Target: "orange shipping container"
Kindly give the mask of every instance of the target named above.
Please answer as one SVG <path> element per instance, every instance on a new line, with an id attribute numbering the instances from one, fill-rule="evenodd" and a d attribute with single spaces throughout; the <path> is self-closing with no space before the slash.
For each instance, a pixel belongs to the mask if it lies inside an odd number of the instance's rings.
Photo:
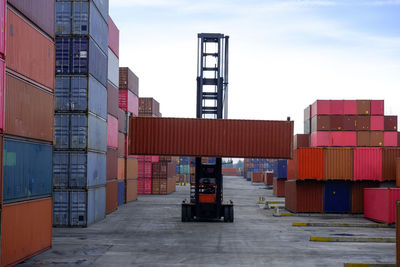
<path id="1" fill-rule="evenodd" d="M 125 164 L 126 159 L 124 158 L 118 158 L 118 180 L 125 180 L 126 175 Z"/>
<path id="2" fill-rule="evenodd" d="M 4 205 L 2 210 L 1 227 L 1 265 L 3 266 L 16 264 L 51 247 L 52 245 L 52 199 L 50 198 L 35 200 Z"/>
<path id="3" fill-rule="evenodd" d="M 383 148 L 382 151 L 382 181 L 395 181 L 396 179 L 396 161 L 400 156 L 400 148 Z"/>
<path id="4" fill-rule="evenodd" d="M 135 141 L 129 146 L 131 155 L 178 155 L 183 156 L 238 157 L 261 158 L 277 158 L 286 159 L 291 158 L 293 138 L 293 122 L 287 121 L 267 121 L 245 120 L 201 119 L 163 118 L 137 117 L 130 117 L 130 139 Z"/>
<path id="5" fill-rule="evenodd" d="M 273 178 L 273 195 L 277 197 L 285 197 L 285 185 L 286 179 Z"/>
<path id="6" fill-rule="evenodd" d="M 251 175 L 251 182 L 256 183 L 263 183 L 264 181 L 264 176 L 263 172 L 252 172 Z"/>
<path id="7" fill-rule="evenodd" d="M 30 84 L 16 77 L 6 73 L 5 114 L 5 132 L 8 134 L 53 142 L 54 98 L 52 94 Z"/>
<path id="8" fill-rule="evenodd" d="M 324 150 L 325 170 L 325 175 L 324 180 L 353 180 L 353 150 L 350 148 L 327 148 Z"/>
<path id="9" fill-rule="evenodd" d="M 109 214 L 114 211 L 117 210 L 118 206 L 118 180 L 108 180 L 106 184 L 106 214 Z"/>
<path id="10" fill-rule="evenodd" d="M 138 178 L 138 162 L 136 158 L 127 158 L 127 163 L 126 178 L 127 180 L 136 179 Z"/>
<path id="11" fill-rule="evenodd" d="M 379 187 L 379 182 L 373 181 L 355 181 L 351 183 L 351 213 L 355 214 L 360 213 L 360 214 L 364 212 L 364 188 L 370 188 Z"/>
<path id="12" fill-rule="evenodd" d="M 299 213 L 303 212 L 308 213 L 312 213 L 314 212 L 319 213 L 323 213 L 323 194 L 324 186 L 322 182 L 314 181 L 299 181 L 289 180 L 285 182 L 285 208 L 293 212 Z"/>
<path id="13" fill-rule="evenodd" d="M 288 179 L 295 179 L 304 180 L 309 179 L 322 180 L 324 176 L 324 148 L 302 148 L 294 150 L 293 160 L 288 160 Z"/>
<path id="14" fill-rule="evenodd" d="M 126 194 L 126 202 L 130 202 L 138 199 L 138 181 L 136 180 L 126 180 L 125 186 Z"/>
<path id="15" fill-rule="evenodd" d="M 11 70 L 16 72 L 53 91 L 54 87 L 55 67 L 55 46 L 54 42 L 36 29 L 9 8 L 7 8 L 6 47 L 7 54 L 6 67 Z"/>

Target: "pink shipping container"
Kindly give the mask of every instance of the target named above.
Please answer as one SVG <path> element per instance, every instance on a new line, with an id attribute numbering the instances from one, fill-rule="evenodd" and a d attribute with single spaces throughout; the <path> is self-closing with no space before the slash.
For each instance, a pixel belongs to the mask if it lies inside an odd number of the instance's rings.
<path id="1" fill-rule="evenodd" d="M 344 113 L 344 100 L 330 100 L 330 114 L 333 115 L 343 115 Z"/>
<path id="2" fill-rule="evenodd" d="M 371 100 L 371 115 L 384 115 L 384 100 Z"/>
<path id="3" fill-rule="evenodd" d="M 133 114 L 133 116 L 138 116 L 138 108 L 139 104 L 138 97 L 131 92 L 131 91 L 124 89 L 120 89 L 119 92 L 119 107 L 123 110 L 129 112 Z"/>
<path id="4" fill-rule="evenodd" d="M 4 131 L 5 107 L 4 99 L 5 95 L 4 96 L 5 90 L 5 62 L 2 60 L 0 60 L 0 133 L 3 133 Z"/>
<path id="5" fill-rule="evenodd" d="M 116 26 L 110 16 L 108 19 L 108 30 L 109 28 L 108 35 L 108 45 L 109 47 L 117 57 L 118 59 L 119 57 L 119 30 Z"/>
<path id="6" fill-rule="evenodd" d="M 154 162 L 159 162 L 159 156 L 151 156 L 151 161 Z"/>
<path id="7" fill-rule="evenodd" d="M 317 115 L 330 115 L 330 100 L 317 100 L 312 104 L 311 113 L 311 117 L 313 117 Z"/>
<path id="8" fill-rule="evenodd" d="M 326 147 L 331 145 L 330 140 L 330 132 L 326 131 L 319 131 L 317 132 L 313 132 L 311 135 L 311 147 Z"/>
<path id="9" fill-rule="evenodd" d="M 0 57 L 4 59 L 5 57 L 5 35 L 6 29 L 5 31 L 6 23 L 6 2 L 8 1 L 4 0 L 1 0 L 0 3 Z"/>
<path id="10" fill-rule="evenodd" d="M 353 147 L 357 146 L 357 134 L 358 133 L 354 132 L 334 131 L 330 133 L 331 137 L 331 144 L 332 146 L 345 147 Z"/>
<path id="11" fill-rule="evenodd" d="M 396 211 L 395 213 L 396 200 L 400 200 L 400 188 L 364 188 L 364 217 L 372 220 L 390 224 L 395 222 Z"/>
<path id="12" fill-rule="evenodd" d="M 118 119 L 111 115 L 108 115 L 107 120 L 107 146 L 109 147 L 118 148 Z"/>
<path id="13" fill-rule="evenodd" d="M 370 119 L 370 130 L 373 131 L 383 131 L 384 129 L 384 116 L 371 116 Z"/>
<path id="14" fill-rule="evenodd" d="M 359 147 L 354 149 L 354 158 L 353 156 L 354 163 L 353 167 L 354 175 L 354 181 L 361 180 L 373 180 L 382 181 L 382 148 L 369 148 Z"/>
<path id="15" fill-rule="evenodd" d="M 397 140 L 397 132 L 384 132 L 384 146 L 387 147 L 394 147 L 398 145 Z"/>
<path id="16" fill-rule="evenodd" d="M 344 100 L 344 114 L 347 115 L 354 115 L 358 114 L 357 109 L 357 101 L 355 100 Z"/>

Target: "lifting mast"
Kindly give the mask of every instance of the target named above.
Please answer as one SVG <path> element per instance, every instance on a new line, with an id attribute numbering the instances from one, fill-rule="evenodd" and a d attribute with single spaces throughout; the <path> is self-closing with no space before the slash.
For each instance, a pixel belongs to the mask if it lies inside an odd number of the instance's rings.
<path id="1" fill-rule="evenodd" d="M 196 117 L 208 119 L 227 119 L 228 115 L 228 63 L 229 37 L 222 34 L 208 33 L 200 33 L 198 36 L 197 81 L 197 94 Z M 182 221 L 198 220 L 218 220 L 223 217 L 225 222 L 233 222 L 234 217 L 233 212 L 233 203 L 223 204 L 223 189 L 222 158 L 217 158 L 213 164 L 203 164 L 200 156 L 195 159 L 195 180 L 191 187 L 191 193 L 190 202 L 182 202 Z"/>

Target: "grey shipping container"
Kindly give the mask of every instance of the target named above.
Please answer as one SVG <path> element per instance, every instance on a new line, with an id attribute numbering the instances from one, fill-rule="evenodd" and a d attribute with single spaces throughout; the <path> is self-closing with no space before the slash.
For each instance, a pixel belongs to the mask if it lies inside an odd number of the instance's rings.
<path id="1" fill-rule="evenodd" d="M 52 146 L 50 145 L 25 141 L 4 138 L 3 161 L 3 199 L 4 203 L 9 203 L 43 197 L 51 196 L 52 188 Z"/>
<path id="2" fill-rule="evenodd" d="M 78 37 L 64 36 L 62 37 L 56 37 L 56 58 L 55 67 L 56 75 L 86 75 L 90 74 L 106 87 L 107 85 L 107 69 L 108 65 L 107 52 L 105 54 L 94 41 L 91 37 L 81 36 Z"/>
<path id="3" fill-rule="evenodd" d="M 89 152 L 63 151 L 54 151 L 53 160 L 53 187 L 66 188 L 83 188 L 97 186 L 106 184 L 106 154 Z"/>
<path id="4" fill-rule="evenodd" d="M 105 214 L 106 197 L 105 186 L 101 187 L 91 188 L 84 190 L 54 190 L 53 195 L 53 225 L 55 226 L 86 227 L 104 218 Z"/>
<path id="5" fill-rule="evenodd" d="M 89 78 L 82 76 L 56 76 L 55 81 L 55 110 L 59 112 L 71 112 L 80 111 L 85 112 L 87 111 L 97 115 L 105 119 L 107 118 L 107 89 L 92 76 L 89 74 Z"/>
<path id="6" fill-rule="evenodd" d="M 55 149 L 84 149 L 101 152 L 106 152 L 107 146 L 107 121 L 89 114 L 64 114 L 56 113 L 54 119 L 55 123 L 54 130 L 54 145 Z"/>
<path id="7" fill-rule="evenodd" d="M 119 60 L 115 54 L 113 53 L 111 49 L 108 49 L 108 79 L 115 87 L 119 86 Z"/>
<path id="8" fill-rule="evenodd" d="M 107 22 L 101 15 L 99 11 L 93 2 L 78 1 L 72 2 L 66 2 L 58 1 L 56 4 L 56 35 L 90 35 L 99 46 L 104 53 L 107 53 L 108 43 L 108 27 Z"/>

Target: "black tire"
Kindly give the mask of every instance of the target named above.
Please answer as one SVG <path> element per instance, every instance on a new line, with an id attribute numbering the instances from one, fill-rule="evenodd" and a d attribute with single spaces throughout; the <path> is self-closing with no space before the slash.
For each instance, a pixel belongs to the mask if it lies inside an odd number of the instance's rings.
<path id="1" fill-rule="evenodd" d="M 181 221 L 183 222 L 187 222 L 187 217 L 188 219 L 187 214 L 187 207 L 183 205 L 182 204 L 182 208 Z"/>
<path id="2" fill-rule="evenodd" d="M 191 206 L 186 206 L 186 211 L 187 221 L 191 221 L 192 219 L 192 210 Z"/>
<path id="3" fill-rule="evenodd" d="M 232 206 L 229 207 L 230 215 L 230 222 L 234 222 L 234 207 Z"/>
<path id="4" fill-rule="evenodd" d="M 224 222 L 229 222 L 230 220 L 229 216 L 230 218 L 229 206 L 225 206 L 224 209 Z"/>

